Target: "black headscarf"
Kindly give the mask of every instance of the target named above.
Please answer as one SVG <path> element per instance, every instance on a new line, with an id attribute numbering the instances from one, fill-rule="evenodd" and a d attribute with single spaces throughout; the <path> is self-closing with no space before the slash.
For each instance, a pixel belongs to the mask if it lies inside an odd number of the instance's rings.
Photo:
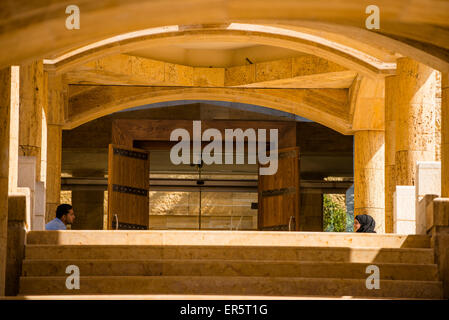
<path id="1" fill-rule="evenodd" d="M 359 229 L 355 232 L 368 233 L 377 233 L 374 231 L 375 227 L 375 223 L 374 219 L 370 216 L 365 214 L 361 215 L 358 215 L 355 217 L 361 225 Z"/>

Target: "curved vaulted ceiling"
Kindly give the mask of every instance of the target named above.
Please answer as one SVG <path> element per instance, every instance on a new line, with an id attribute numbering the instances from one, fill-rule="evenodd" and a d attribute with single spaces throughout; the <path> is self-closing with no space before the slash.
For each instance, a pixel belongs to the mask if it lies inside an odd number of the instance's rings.
<path id="1" fill-rule="evenodd" d="M 281 2 L 272 0 L 167 0 L 149 1 L 139 0 L 95 1 L 79 0 L 77 4 L 81 11 L 81 30 L 69 30 L 65 29 L 65 8 L 72 1 L 57 1 L 45 0 L 37 2 L 5 0 L 1 2 L 0 47 L 9 49 L 0 51 L 0 66 L 44 59 L 47 70 L 63 77 L 66 84 L 87 83 L 126 87 L 96 87 L 72 88 L 65 128 L 71 128 L 100 116 L 132 106 L 175 99 L 210 99 L 245 102 L 291 112 L 318 122 L 346 134 L 362 129 L 383 130 L 383 77 L 395 73 L 395 62 L 398 57 L 408 56 L 443 72 L 449 72 L 449 2 L 433 0 L 380 0 L 375 3 L 380 9 L 380 30 L 370 31 L 365 28 L 366 8 L 372 2 L 361 0 L 336 0 L 325 3 L 313 0 L 286 0 Z M 253 66 L 241 65 L 215 67 L 210 69 L 170 64 L 168 60 L 152 61 L 151 52 L 180 45 L 199 48 L 218 47 L 224 48 L 254 46 L 269 52 L 271 48 L 294 52 L 283 60 L 269 59 Z M 163 68 L 151 80 L 142 68 L 144 64 Z M 296 70 L 298 64 L 313 61 L 314 70 Z M 123 65 L 140 68 L 140 72 L 126 70 Z M 247 77 L 240 82 L 234 80 L 243 76 Z M 262 71 L 261 77 L 252 67 Z M 370 115 L 373 120 L 365 122 Z M 274 90 L 269 93 L 267 86 Z"/>
<path id="2" fill-rule="evenodd" d="M 45 0 L 31 3 L 26 0 L 7 0 L 1 2 L 2 21 L 0 23 L 0 47 L 9 49 L 0 55 L 0 66 L 44 58 L 54 58 L 88 44 L 122 34 L 159 26 L 203 25 L 227 25 L 234 23 L 261 25 L 274 25 L 293 30 L 298 27 L 306 27 L 313 30 L 337 34 L 369 46 L 375 44 L 387 50 L 409 56 L 440 70 L 447 71 L 449 58 L 449 5 L 448 1 L 426 0 L 379 0 L 375 3 L 380 9 L 380 30 L 375 32 L 365 29 L 366 8 L 372 2 L 363 0 L 338 0 L 326 2 L 311 0 L 285 0 L 281 2 L 273 0 L 169 0 L 147 1 L 141 0 L 93 1 L 81 0 L 76 2 L 81 11 L 81 29 L 68 31 L 65 27 L 65 9 L 73 1 L 57 1 Z"/>
<path id="3" fill-rule="evenodd" d="M 384 74 L 394 74 L 395 63 L 383 61 L 372 55 L 349 46 L 314 35 L 282 28 L 245 24 L 231 24 L 220 27 L 201 27 L 181 28 L 177 26 L 168 26 L 160 28 L 153 28 L 121 35 L 90 44 L 55 58 L 45 60 L 46 64 L 54 66 L 56 72 L 63 72 L 77 67 L 87 62 L 110 55 L 127 52 L 140 48 L 148 48 L 164 46 L 180 43 L 197 42 L 202 42 L 206 43 L 224 41 L 229 42 L 258 44 L 284 48 L 318 56 L 336 63 L 365 75 L 373 77 Z"/>

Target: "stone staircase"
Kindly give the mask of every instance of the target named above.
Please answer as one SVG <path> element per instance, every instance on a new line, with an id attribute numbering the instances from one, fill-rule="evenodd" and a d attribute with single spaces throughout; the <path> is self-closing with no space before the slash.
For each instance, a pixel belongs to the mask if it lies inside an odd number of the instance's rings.
<path id="1" fill-rule="evenodd" d="M 391 298 L 442 299 L 442 289 L 429 237 L 418 235 L 387 235 L 343 233 L 284 232 L 234 231 L 70 231 L 58 232 L 32 231 L 27 234 L 27 241 L 20 282 L 20 296 L 67 295 L 87 295 L 99 298 L 103 295 L 178 295 L 194 297 L 195 295 L 276 297 Z M 65 272 L 68 265 L 77 265 L 80 271 L 80 290 L 68 290 L 65 285 L 68 276 Z M 380 270 L 380 289 L 366 289 L 367 265 L 377 265 Z"/>

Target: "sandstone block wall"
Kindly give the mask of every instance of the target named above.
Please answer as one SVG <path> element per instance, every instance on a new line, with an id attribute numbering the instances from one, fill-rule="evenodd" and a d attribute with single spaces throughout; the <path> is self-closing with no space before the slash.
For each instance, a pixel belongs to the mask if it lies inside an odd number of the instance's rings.
<path id="1" fill-rule="evenodd" d="M 394 193 L 394 202 L 393 217 L 394 233 L 401 234 L 416 234 L 416 224 L 415 201 L 415 186 L 396 186 L 396 190 Z"/>

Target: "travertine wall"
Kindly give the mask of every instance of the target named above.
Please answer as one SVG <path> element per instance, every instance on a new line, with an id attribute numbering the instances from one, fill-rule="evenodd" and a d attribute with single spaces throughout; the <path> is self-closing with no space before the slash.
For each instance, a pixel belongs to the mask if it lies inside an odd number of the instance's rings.
<path id="1" fill-rule="evenodd" d="M 436 96 L 436 70 L 415 61 L 409 58 L 400 58 L 397 62 L 397 87 L 395 121 L 396 128 L 395 141 L 395 167 L 396 185 L 415 185 L 416 161 L 435 161 L 435 118 Z"/>
<path id="2" fill-rule="evenodd" d="M 441 123 L 442 119 L 441 119 L 442 97 L 442 76 L 441 72 L 436 72 L 436 83 L 435 116 L 435 161 L 441 161 Z"/>
<path id="3" fill-rule="evenodd" d="M 391 214 L 393 210 L 393 195 L 397 185 L 410 186 L 415 186 L 416 166 L 417 161 L 434 161 L 440 157 L 440 140 L 441 102 L 439 90 L 440 80 L 440 73 L 433 69 L 409 58 L 400 58 L 397 62 L 397 75 L 385 78 L 385 200 L 386 232 L 393 232 L 392 220 Z"/>
<path id="4" fill-rule="evenodd" d="M 61 204 L 65 203 L 68 204 L 72 204 L 72 191 L 70 190 L 61 190 L 60 196 Z"/>
<path id="5" fill-rule="evenodd" d="M 441 194 L 441 162 L 418 162 L 416 171 L 417 175 L 415 183 L 415 196 L 416 226 L 417 226 L 416 230 L 417 234 L 425 234 L 430 225 L 427 221 L 427 213 L 429 206 L 432 206 L 432 202 L 435 197 L 439 197 Z"/>
<path id="6" fill-rule="evenodd" d="M 394 194 L 394 198 L 393 223 L 394 225 L 393 229 L 394 233 L 401 234 L 417 234 L 417 226 L 415 206 L 415 186 L 396 186 Z"/>
<path id="7" fill-rule="evenodd" d="M 449 73 L 442 73 L 442 91 L 441 114 L 441 150 L 442 182 L 442 197 L 449 198 Z"/>
<path id="8" fill-rule="evenodd" d="M 8 210 L 8 187 L 9 165 L 9 151 L 10 129 L 10 115 L 11 93 L 11 68 L 0 69 L 0 296 L 5 294 L 5 280 L 6 264 L 7 242 Z"/>

